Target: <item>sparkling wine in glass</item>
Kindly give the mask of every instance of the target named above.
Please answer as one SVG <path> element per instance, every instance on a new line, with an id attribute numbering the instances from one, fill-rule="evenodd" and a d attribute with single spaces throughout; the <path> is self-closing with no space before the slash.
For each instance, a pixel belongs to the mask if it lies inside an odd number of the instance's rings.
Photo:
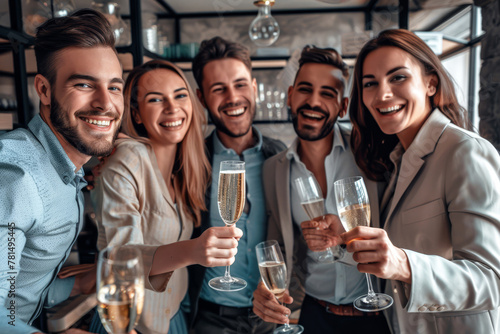
<path id="1" fill-rule="evenodd" d="M 362 176 L 356 176 L 339 180 L 334 183 L 336 201 L 339 217 L 346 231 L 348 231 L 358 226 L 370 226 L 371 212 L 368 194 Z M 368 289 L 368 294 L 358 297 L 354 302 L 354 307 L 363 312 L 374 312 L 383 310 L 389 308 L 393 303 L 392 297 L 382 293 L 374 293 L 369 274 L 366 274 Z"/>
<path id="2" fill-rule="evenodd" d="M 271 291 L 282 305 L 284 304 L 279 299 L 283 297 L 287 287 L 287 270 L 280 247 L 277 241 L 273 240 L 262 242 L 256 245 L 256 255 L 262 280 L 267 289 Z M 300 325 L 290 325 L 286 323 L 278 328 L 272 333 L 277 334 L 299 334 L 303 332 L 304 328 Z"/>
<path id="3" fill-rule="evenodd" d="M 113 334 L 125 334 L 130 332 L 137 324 L 143 309 L 144 297 L 144 276 L 141 255 L 139 251 L 131 246 L 109 247 L 101 251 L 98 258 L 97 277 L 97 298 L 98 302 L 97 309 L 102 323 L 107 332 Z"/>
<path id="4" fill-rule="evenodd" d="M 220 215 L 226 226 L 232 226 L 238 221 L 244 209 L 246 192 L 245 191 L 245 163 L 241 161 L 222 161 L 220 167 L 218 193 L 218 206 Z M 214 289 L 220 291 L 237 291 L 243 289 L 247 286 L 247 282 L 240 278 L 230 276 L 230 267 L 226 265 L 225 276 L 213 278 L 209 282 L 209 286 Z"/>
<path id="5" fill-rule="evenodd" d="M 324 215 L 325 212 L 324 207 L 324 201 L 321 189 L 313 175 L 308 175 L 310 176 L 299 177 L 294 180 L 301 202 L 301 205 L 308 216 L 311 219 Z M 332 263 L 337 261 L 343 257 L 345 252 L 340 246 L 336 246 L 325 249 L 327 250 L 312 252 L 317 262 L 326 263 Z"/>

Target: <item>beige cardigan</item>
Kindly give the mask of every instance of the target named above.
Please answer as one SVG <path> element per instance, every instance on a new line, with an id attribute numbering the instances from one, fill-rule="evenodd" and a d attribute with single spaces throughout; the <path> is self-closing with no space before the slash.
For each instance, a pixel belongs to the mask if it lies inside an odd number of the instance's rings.
<path id="1" fill-rule="evenodd" d="M 142 253 L 145 272 L 145 305 L 137 329 L 144 333 L 168 333 L 170 319 L 175 315 L 187 290 L 188 278 L 187 268 L 181 268 L 169 273 L 149 277 L 154 254 L 159 246 L 191 238 L 194 223 L 183 214 L 182 203 L 178 203 L 179 213 L 181 217 L 182 227 L 175 205 L 170 196 L 167 187 L 158 167 L 155 155 L 151 147 L 132 139 L 118 139 L 115 152 L 107 160 L 91 194 L 99 229 L 98 248 L 101 249 L 112 244 L 136 244 Z M 176 197 L 180 198 L 178 193 L 176 188 Z"/>

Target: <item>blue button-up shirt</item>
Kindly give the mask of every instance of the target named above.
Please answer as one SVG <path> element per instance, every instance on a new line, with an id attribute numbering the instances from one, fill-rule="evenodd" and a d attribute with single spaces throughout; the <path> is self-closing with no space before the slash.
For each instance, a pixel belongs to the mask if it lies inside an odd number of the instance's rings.
<path id="1" fill-rule="evenodd" d="M 308 250 L 307 259 L 307 274 L 305 282 L 305 290 L 307 294 L 321 300 L 327 301 L 334 304 L 350 304 L 358 297 L 367 292 L 367 286 L 365 275 L 359 272 L 355 265 L 339 262 L 333 263 L 319 263 L 313 258 L 312 251 Z M 360 175 L 360 171 L 355 162 L 354 157 L 348 145 L 348 136 L 345 129 L 335 123 L 334 130 L 333 146 L 331 151 L 324 161 L 327 179 L 327 192 L 325 200 L 325 213 L 337 214 L 334 190 L 334 182 L 345 177 Z M 300 158 L 297 152 L 298 138 L 289 148 L 286 156 L 291 162 L 291 181 L 300 176 L 312 175 Z M 300 228 L 301 222 L 309 219 L 302 207 L 299 195 L 294 183 L 291 182 L 291 204 L 293 222 Z M 352 254 L 346 253 L 344 261 L 352 262 Z"/>
<path id="2" fill-rule="evenodd" d="M 262 185 L 262 166 L 265 159 L 262 150 L 262 135 L 257 129 L 253 128 L 254 133 L 259 142 L 253 147 L 243 151 L 241 157 L 232 149 L 226 148 L 218 139 L 217 135 L 213 136 L 214 152 L 213 158 L 212 175 L 210 215 L 211 226 L 226 226 L 220 217 L 217 204 L 218 178 L 221 161 L 230 160 L 240 160 L 245 161 L 246 187 L 246 206 L 245 211 L 235 225 L 243 231 L 243 235 L 238 244 L 238 252 L 230 269 L 233 276 L 245 279 L 248 284 L 247 288 L 236 292 L 224 293 L 217 292 L 209 287 L 208 282 L 215 277 L 224 276 L 225 267 L 207 268 L 200 296 L 203 299 L 222 305 L 236 307 L 250 307 L 252 303 L 252 295 L 258 284 L 260 277 L 255 250 L 255 246 L 260 242 L 265 240 L 267 233 L 267 226 L 263 186 Z"/>
<path id="3" fill-rule="evenodd" d="M 81 191 L 87 184 L 83 177 L 83 169 L 76 171 L 76 167 L 68 157 L 57 138 L 46 123 L 38 115 L 28 124 L 29 130 L 19 129 L 0 135 L 0 306 L 0 333 L 32 333 L 38 331 L 29 325 L 40 313 L 46 298 L 53 299 L 49 287 L 58 286 L 57 290 L 61 290 L 60 280 L 56 280 L 56 276 L 68 256 L 81 228 L 83 213 L 83 195 Z M 68 288 L 61 298 L 67 297 L 72 289 Z"/>

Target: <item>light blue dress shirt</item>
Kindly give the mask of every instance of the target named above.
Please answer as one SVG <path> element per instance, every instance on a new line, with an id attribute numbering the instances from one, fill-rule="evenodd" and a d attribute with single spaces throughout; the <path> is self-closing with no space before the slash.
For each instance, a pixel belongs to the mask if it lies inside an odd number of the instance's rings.
<path id="1" fill-rule="evenodd" d="M 367 293 L 367 286 L 365 275 L 359 272 L 356 266 L 340 262 L 334 263 L 318 263 L 312 255 L 312 251 L 308 250 L 306 262 L 307 266 L 307 274 L 305 282 L 305 290 L 307 294 L 317 299 L 324 300 L 337 305 L 351 304 L 357 297 Z M 325 213 L 337 214 L 334 190 L 334 182 L 345 177 L 361 175 L 348 144 L 347 135 L 342 127 L 335 123 L 333 145 L 332 150 L 324 161 L 327 179 L 327 194 L 325 200 Z M 292 144 L 286 154 L 291 163 L 290 193 L 291 197 L 292 218 L 294 223 L 300 228 L 301 221 L 310 220 L 301 206 L 299 196 L 293 180 L 300 176 L 312 175 L 300 158 L 297 153 L 298 137 Z M 352 257 L 348 252 L 345 257 Z"/>
<path id="2" fill-rule="evenodd" d="M 267 228 L 264 194 L 262 183 L 262 166 L 265 159 L 262 150 L 262 135 L 257 129 L 253 127 L 254 135 L 259 139 L 255 146 L 246 150 L 239 156 L 234 150 L 224 147 L 216 135 L 214 137 L 214 151 L 212 171 L 211 202 L 209 210 L 210 214 L 211 226 L 226 226 L 220 217 L 217 203 L 218 179 L 221 161 L 230 160 L 240 160 L 245 161 L 246 187 L 246 207 L 250 210 L 246 210 L 235 225 L 243 231 L 243 235 L 238 244 L 238 252 L 230 269 L 233 276 L 245 279 L 249 285 L 244 289 L 236 292 L 226 293 L 221 293 L 209 287 L 208 282 L 215 277 L 224 276 L 225 267 L 207 268 L 200 297 L 216 304 L 235 307 L 252 307 L 253 292 L 257 287 L 260 277 L 255 250 L 255 246 L 266 238 Z"/>
<path id="3" fill-rule="evenodd" d="M 83 177 L 83 169 L 76 171 L 76 167 L 68 157 L 54 134 L 38 114 L 28 125 L 29 129 L 18 129 L 0 136 L 0 303 L 0 333 L 31 333 L 39 331 L 29 325 L 40 313 L 46 299 L 51 305 L 59 302 L 68 297 L 74 280 L 56 280 L 56 275 L 67 258 L 80 231 L 83 214 L 83 195 L 81 191 L 87 184 Z M 55 300 L 56 296 L 62 300 Z"/>

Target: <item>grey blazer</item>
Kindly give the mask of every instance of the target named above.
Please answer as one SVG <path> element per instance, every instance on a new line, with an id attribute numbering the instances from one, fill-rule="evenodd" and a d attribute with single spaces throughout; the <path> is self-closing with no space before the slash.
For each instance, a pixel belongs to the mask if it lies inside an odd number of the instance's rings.
<path id="1" fill-rule="evenodd" d="M 394 296 L 394 306 L 388 310 L 387 314 L 394 333 L 474 333 L 481 334 L 500 333 L 500 156 L 491 144 L 474 133 L 463 130 L 454 125 L 438 110 L 434 110 L 410 146 L 403 155 L 393 196 L 383 196 L 392 200 L 382 202 L 382 208 L 388 204 L 384 228 L 393 244 L 405 250 L 409 259 L 412 277 L 412 286 L 389 280 L 386 285 L 386 292 Z"/>
<path id="2" fill-rule="evenodd" d="M 297 307 L 302 301 L 304 294 L 303 286 L 307 272 L 305 259 L 307 252 L 307 245 L 300 229 L 292 221 L 290 189 L 290 161 L 286 156 L 287 151 L 284 151 L 265 161 L 263 169 L 263 178 L 266 201 L 266 205 L 268 220 L 268 240 L 277 240 L 284 254 L 289 276 L 289 289 L 294 301 L 292 308 Z M 383 184 L 378 184 L 364 177 L 372 206 L 372 226 L 379 227 L 379 210 L 378 206 L 379 200 L 378 191 L 378 186 L 383 188 Z M 340 165 L 346 159 L 354 159 L 351 151 L 349 147 L 350 133 L 350 127 L 346 125 L 339 125 L 346 149 L 343 153 L 339 162 Z M 363 175 L 357 168 L 348 176 Z"/>

